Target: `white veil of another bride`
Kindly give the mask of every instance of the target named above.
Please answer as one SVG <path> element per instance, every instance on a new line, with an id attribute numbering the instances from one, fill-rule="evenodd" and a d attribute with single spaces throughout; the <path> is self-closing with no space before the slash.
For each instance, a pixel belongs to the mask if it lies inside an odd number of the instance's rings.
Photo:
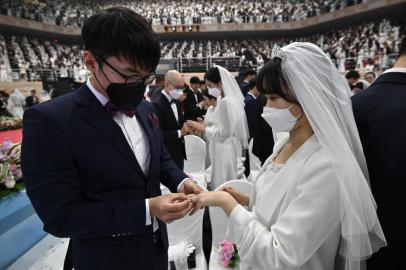
<path id="1" fill-rule="evenodd" d="M 366 260 L 381 247 L 387 244 L 379 222 L 376 211 L 376 205 L 369 186 L 369 177 L 365 158 L 353 114 L 351 99 L 351 93 L 348 85 L 328 56 L 317 46 L 311 43 L 293 43 L 282 48 L 277 47 L 273 49 L 272 55 L 282 59 L 281 66 L 282 72 L 289 87 L 301 105 L 314 131 L 315 135 L 328 157 L 339 180 L 340 190 L 341 239 L 339 253 L 345 260 L 345 270 L 359 270 L 363 265 L 362 261 Z"/>
<path id="2" fill-rule="evenodd" d="M 229 116 L 230 125 L 232 129 L 235 133 L 236 138 L 238 139 L 243 149 L 247 149 L 249 136 L 248 130 L 248 126 L 244 106 L 245 108 L 244 97 L 234 77 L 229 71 L 224 68 L 217 65 L 214 67 L 218 68 L 220 75 L 224 93 L 225 98 L 227 98 L 229 106 L 228 111 L 230 112 L 228 116 Z"/>

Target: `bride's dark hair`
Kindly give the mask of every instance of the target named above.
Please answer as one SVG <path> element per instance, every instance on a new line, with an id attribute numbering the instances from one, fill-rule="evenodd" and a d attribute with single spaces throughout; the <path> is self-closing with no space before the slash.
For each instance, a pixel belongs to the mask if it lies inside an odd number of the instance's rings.
<path id="1" fill-rule="evenodd" d="M 220 83 L 221 82 L 221 78 L 219 70 L 217 67 L 211 67 L 205 74 L 204 79 L 216 84 Z"/>
<path id="2" fill-rule="evenodd" d="M 297 100 L 291 92 L 285 79 L 282 72 L 281 65 L 282 60 L 276 57 L 265 64 L 264 65 L 259 72 L 257 78 L 257 88 L 260 93 L 265 95 L 269 94 L 273 94 L 277 95 L 290 102 L 294 103 L 299 104 Z"/>

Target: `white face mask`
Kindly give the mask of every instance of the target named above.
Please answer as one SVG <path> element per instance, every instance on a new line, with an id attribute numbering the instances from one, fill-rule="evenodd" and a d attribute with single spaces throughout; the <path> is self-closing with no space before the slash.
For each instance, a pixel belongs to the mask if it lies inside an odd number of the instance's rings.
<path id="1" fill-rule="evenodd" d="M 217 98 L 219 95 L 220 97 L 221 92 L 222 91 L 217 88 L 208 88 L 208 91 L 210 95 Z"/>
<path id="2" fill-rule="evenodd" d="M 278 109 L 270 107 L 264 107 L 264 109 L 262 115 L 261 115 L 264 119 L 271 127 L 274 132 L 287 132 L 291 131 L 293 127 L 294 127 L 298 120 L 302 115 L 302 113 L 297 117 L 296 117 L 290 112 L 290 108 L 292 108 L 293 104 L 287 108 L 283 109 Z"/>
<path id="3" fill-rule="evenodd" d="M 179 89 L 173 89 L 175 90 L 171 90 L 170 89 L 169 94 L 173 99 L 178 100 L 179 98 L 183 93 L 183 91 Z"/>

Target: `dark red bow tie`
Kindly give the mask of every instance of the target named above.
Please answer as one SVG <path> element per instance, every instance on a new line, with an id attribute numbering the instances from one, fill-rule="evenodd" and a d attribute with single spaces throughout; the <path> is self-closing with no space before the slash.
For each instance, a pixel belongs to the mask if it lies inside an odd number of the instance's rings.
<path id="1" fill-rule="evenodd" d="M 106 111 L 111 115 L 114 117 L 120 112 L 124 114 L 129 117 L 133 117 L 135 114 L 135 109 L 127 108 L 122 108 L 118 107 L 110 101 L 109 100 L 105 106 Z"/>

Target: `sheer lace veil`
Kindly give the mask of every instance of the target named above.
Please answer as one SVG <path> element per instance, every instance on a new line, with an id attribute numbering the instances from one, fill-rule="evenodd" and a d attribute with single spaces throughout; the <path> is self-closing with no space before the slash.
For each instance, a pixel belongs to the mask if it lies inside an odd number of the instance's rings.
<path id="1" fill-rule="evenodd" d="M 328 56 L 317 46 L 311 43 L 293 43 L 282 48 L 274 48 L 273 55 L 282 59 L 281 68 L 288 85 L 300 103 L 309 121 L 320 144 L 330 160 L 339 181 L 340 193 L 341 239 L 339 253 L 345 260 L 345 270 L 359 270 L 362 266 L 364 261 L 380 248 L 387 245 L 376 212 L 376 205 L 369 186 L 369 177 L 365 158 L 352 111 L 351 93 L 348 85 Z"/>
<path id="2" fill-rule="evenodd" d="M 233 75 L 229 71 L 224 68 L 220 66 L 216 65 L 219 70 L 225 98 L 229 101 L 227 103 L 229 106 L 228 111 L 229 113 L 228 118 L 229 116 L 230 125 L 241 145 L 245 149 L 247 148 L 249 136 L 248 133 L 248 126 L 244 107 L 245 105 L 244 101 L 244 97 Z"/>

